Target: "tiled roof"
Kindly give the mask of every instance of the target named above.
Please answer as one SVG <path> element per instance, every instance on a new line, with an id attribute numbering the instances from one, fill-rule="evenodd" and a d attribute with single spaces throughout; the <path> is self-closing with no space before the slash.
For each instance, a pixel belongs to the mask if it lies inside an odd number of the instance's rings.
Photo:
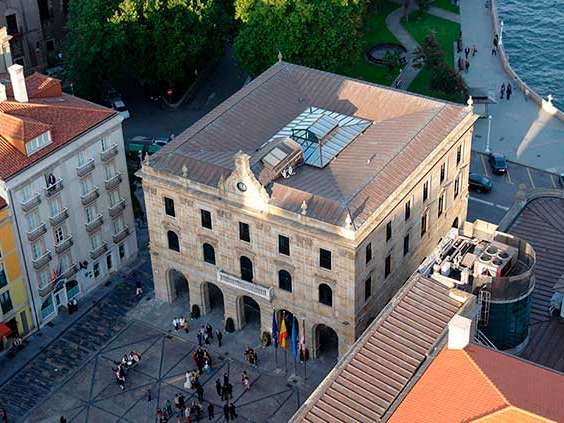
<path id="1" fill-rule="evenodd" d="M 425 158 L 471 113 L 468 108 L 316 70 L 282 62 L 276 64 L 206 115 L 151 158 L 150 166 L 159 171 L 180 175 L 183 163 L 187 165 L 189 179 L 215 187 L 220 177 L 226 177 L 234 169 L 233 156 L 240 150 L 250 155 L 252 164 L 258 159 L 258 149 L 308 108 L 313 107 L 370 121 L 372 125 L 347 146 L 326 167 L 300 166 L 294 175 L 287 179 L 279 178 L 272 183 L 271 203 L 291 211 L 301 198 L 311 196 L 320 204 L 329 205 L 329 213 L 321 211 L 313 217 L 334 224 L 343 225 L 350 210 L 355 225 L 360 226 L 408 177 Z M 177 165 L 170 167 L 170 161 L 176 161 Z"/>
<path id="2" fill-rule="evenodd" d="M 564 196 L 560 192 L 559 197 L 548 195 L 536 198 L 528 202 L 516 217 L 504 230 L 529 242 L 536 252 L 535 281 L 535 286 L 532 296 L 530 331 L 529 341 L 521 356 L 536 363 L 564 372 L 564 329 L 558 318 L 551 318 L 548 314 L 549 303 L 554 291 L 553 286 L 564 274 Z"/>
<path id="3" fill-rule="evenodd" d="M 117 113 L 112 110 L 64 93 L 60 89 L 59 81 L 36 73 L 26 78 L 26 86 L 28 90 L 29 103 L 19 103 L 10 98 L 6 101 L 0 102 L 0 179 L 8 179 L 86 131 Z M 13 145 L 13 140 L 26 142 L 47 131 L 51 131 L 52 143 L 29 157 Z"/>
<path id="4" fill-rule="evenodd" d="M 537 366 L 531 363 L 509 355 L 480 346 L 471 344 L 463 350 L 450 350 L 446 347 L 441 351 L 392 415 L 390 422 L 410 422 L 449 423 L 475 421 L 545 421 L 549 419 L 553 421 L 564 421 L 564 404 L 561 399 L 564 394 L 564 375 Z"/>
<path id="5" fill-rule="evenodd" d="M 381 420 L 427 360 L 443 337 L 450 320 L 461 308 L 463 304 L 449 296 L 449 288 L 420 274 L 413 274 L 400 291 L 365 332 L 296 414 L 291 421 L 312 423 L 367 422 L 375 422 Z"/>

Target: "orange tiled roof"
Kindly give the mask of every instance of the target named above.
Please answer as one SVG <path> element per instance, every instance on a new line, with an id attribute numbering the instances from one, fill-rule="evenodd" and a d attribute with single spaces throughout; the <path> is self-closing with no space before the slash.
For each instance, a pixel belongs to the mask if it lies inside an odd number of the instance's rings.
<path id="1" fill-rule="evenodd" d="M 469 345 L 463 350 L 450 350 L 445 347 L 433 361 L 429 367 L 395 411 L 390 420 L 392 422 L 429 422 L 438 423 L 445 422 L 492 421 L 564 421 L 564 404 L 561 400 L 564 394 L 564 377 L 560 374 L 537 366 L 531 363 L 500 352 L 476 345 Z M 516 420 L 517 415 L 524 417 Z"/>
<path id="2" fill-rule="evenodd" d="M 66 143 L 115 114 L 113 110 L 64 93 L 58 80 L 36 73 L 26 78 L 26 85 L 28 92 L 29 102 L 21 103 L 14 101 L 11 97 L 11 86 L 7 87 L 8 100 L 0 102 L 0 179 L 8 179 L 29 166 L 43 158 Z M 51 131 L 52 143 L 30 156 L 25 155 L 20 146 L 48 130 Z"/>

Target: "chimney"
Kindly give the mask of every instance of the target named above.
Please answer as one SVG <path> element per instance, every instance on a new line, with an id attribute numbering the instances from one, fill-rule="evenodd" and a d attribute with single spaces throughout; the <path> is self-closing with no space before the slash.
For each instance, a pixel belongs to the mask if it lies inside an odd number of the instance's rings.
<path id="1" fill-rule="evenodd" d="M 17 64 L 12 64 L 8 69 L 10 77 L 13 92 L 15 100 L 21 103 L 28 103 L 28 96 L 26 87 L 24 74 L 22 65 Z"/>
<path id="2" fill-rule="evenodd" d="M 5 85 L 1 83 L 0 84 L 0 102 L 2 102 L 7 100 L 6 89 Z"/>
<path id="3" fill-rule="evenodd" d="M 456 315 L 448 322 L 448 349 L 456 349 L 458 350 L 463 349 L 470 343 L 472 335 L 473 329 L 473 321 L 471 318 L 465 317 L 461 315 Z"/>

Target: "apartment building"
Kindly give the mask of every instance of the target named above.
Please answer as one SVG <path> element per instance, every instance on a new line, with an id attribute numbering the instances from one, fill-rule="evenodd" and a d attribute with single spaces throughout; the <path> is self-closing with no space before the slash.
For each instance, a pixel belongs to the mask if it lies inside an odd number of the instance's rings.
<path id="1" fill-rule="evenodd" d="M 73 298 L 79 298 L 107 280 L 109 275 L 123 266 L 136 255 L 137 247 L 121 125 L 122 119 L 116 112 L 62 92 L 60 81 L 36 73 L 24 79 L 22 66 L 16 64 L 9 67 L 10 82 L 8 86 L 0 85 L 0 195 L 6 199 L 13 217 L 24 270 L 35 306 L 34 315 L 40 326 L 54 317 Z"/>
<path id="2" fill-rule="evenodd" d="M 336 350 L 341 354 L 350 346 L 451 227 L 465 221 L 472 128 L 476 118 L 470 108 L 415 95 L 280 61 L 177 137 L 175 141 L 145 161 L 139 175 L 143 178 L 156 296 L 171 302 L 187 286 L 190 305 L 206 313 L 215 307 L 224 309 L 224 319 L 232 321 L 236 330 L 242 328 L 259 310 L 261 331 L 270 331 L 273 310 L 284 312 L 284 316 L 305 325 L 306 339 L 313 357 Z"/>
<path id="3" fill-rule="evenodd" d="M 26 279 L 21 269 L 19 254 L 10 211 L 6 202 L 0 196 L 0 351 L 8 349 L 12 344 L 16 336 L 23 336 L 30 332 L 34 325 L 28 294 Z"/>

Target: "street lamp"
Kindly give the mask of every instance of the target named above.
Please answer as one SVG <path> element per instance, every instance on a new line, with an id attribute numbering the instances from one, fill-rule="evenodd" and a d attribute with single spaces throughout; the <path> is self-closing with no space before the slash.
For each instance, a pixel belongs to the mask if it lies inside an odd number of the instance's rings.
<path id="1" fill-rule="evenodd" d="M 486 145 L 486 153 L 490 154 L 490 143 L 491 125 L 492 117 L 490 114 L 488 117 L 488 129 Z"/>

